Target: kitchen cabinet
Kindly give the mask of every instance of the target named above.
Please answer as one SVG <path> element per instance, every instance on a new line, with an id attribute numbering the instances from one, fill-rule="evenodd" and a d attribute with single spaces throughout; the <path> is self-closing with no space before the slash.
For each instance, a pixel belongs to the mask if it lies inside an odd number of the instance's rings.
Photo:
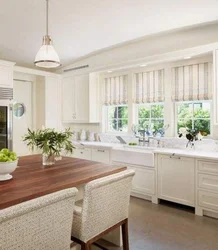
<path id="1" fill-rule="evenodd" d="M 110 164 L 110 151 L 109 149 L 99 148 L 92 148 L 92 160 L 94 161 L 101 162 L 106 164 Z"/>
<path id="2" fill-rule="evenodd" d="M 82 148 L 78 147 L 80 148 L 75 148 L 74 150 L 73 157 L 87 160 L 92 160 L 91 157 L 91 148 Z"/>
<path id="3" fill-rule="evenodd" d="M 62 121 L 65 123 L 99 123 L 99 111 L 100 107 L 99 98 L 99 80 L 97 75 L 93 73 L 88 74 L 69 76 L 63 76 L 62 83 Z"/>
<path id="4" fill-rule="evenodd" d="M 61 87 L 61 78 L 60 74 L 55 76 L 46 76 L 45 79 L 45 127 L 49 128 L 53 128 L 57 130 L 61 129 L 61 107 L 60 109 L 61 103 L 61 93 L 60 95 Z"/>
<path id="5" fill-rule="evenodd" d="M 195 207 L 195 158 L 183 157 L 174 155 L 165 155 L 159 154 L 158 157 L 157 169 L 158 183 L 158 198 L 190 206 Z"/>
<path id="6" fill-rule="evenodd" d="M 13 68 L 15 64 L 15 63 L 10 62 L 6 61 L 0 60 L 0 87 L 3 88 L 13 88 Z"/>
<path id="7" fill-rule="evenodd" d="M 145 199 L 152 199 L 153 195 L 154 197 L 156 193 L 155 182 L 155 169 L 153 168 L 142 166 L 130 164 L 122 163 L 114 161 L 113 160 L 113 165 L 120 166 L 125 166 L 129 169 L 131 169 L 135 170 L 135 176 L 133 177 L 132 186 L 132 190 L 131 195 L 137 197 Z"/>
<path id="8" fill-rule="evenodd" d="M 205 213 L 210 216 L 212 216 L 218 218 L 218 161 L 208 160 L 197 160 L 197 166 L 196 187 L 196 197 L 197 201 L 196 208 L 196 214 L 201 216 Z"/>

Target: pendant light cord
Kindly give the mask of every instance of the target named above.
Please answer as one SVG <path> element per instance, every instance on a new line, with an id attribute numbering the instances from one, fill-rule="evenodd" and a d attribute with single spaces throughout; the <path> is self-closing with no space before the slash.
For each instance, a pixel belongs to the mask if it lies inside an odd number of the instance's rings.
<path id="1" fill-rule="evenodd" d="M 49 8 L 48 4 L 49 6 L 48 0 L 46 0 L 46 34 L 48 37 L 48 6 Z"/>

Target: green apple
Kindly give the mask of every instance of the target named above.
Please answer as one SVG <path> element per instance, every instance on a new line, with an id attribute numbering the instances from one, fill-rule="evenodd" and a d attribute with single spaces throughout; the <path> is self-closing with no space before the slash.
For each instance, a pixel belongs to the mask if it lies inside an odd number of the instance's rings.
<path id="1" fill-rule="evenodd" d="M 11 151 L 9 155 L 9 158 L 13 161 L 17 159 L 17 157 L 16 153 Z"/>
<path id="2" fill-rule="evenodd" d="M 9 153 L 9 150 L 7 148 L 3 148 L 1 151 L 1 153 L 5 154 L 6 155 L 10 154 Z"/>
<path id="3" fill-rule="evenodd" d="M 7 162 L 8 158 L 7 156 L 1 153 L 0 154 L 0 162 Z"/>

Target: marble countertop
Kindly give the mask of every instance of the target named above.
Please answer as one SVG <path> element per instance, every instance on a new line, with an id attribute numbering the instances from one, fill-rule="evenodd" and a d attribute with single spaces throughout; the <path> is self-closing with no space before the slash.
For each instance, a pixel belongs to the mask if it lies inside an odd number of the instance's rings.
<path id="1" fill-rule="evenodd" d="M 181 149 L 163 148 L 158 148 L 154 150 L 154 153 L 168 154 L 172 154 L 180 156 L 189 157 L 201 158 L 214 160 L 218 160 L 218 152 L 213 152 L 199 151 L 191 149 Z"/>
<path id="2" fill-rule="evenodd" d="M 163 148 L 148 147 L 134 146 L 130 146 L 122 144 L 112 143 L 108 143 L 93 141 L 94 142 L 84 141 L 74 141 L 73 144 L 77 147 L 81 147 L 85 146 L 86 147 L 97 148 L 101 147 L 102 148 L 117 150 L 129 151 L 133 151 L 143 153 L 143 152 L 147 153 L 162 154 L 168 154 L 172 155 L 172 154 L 180 156 L 189 157 L 201 158 L 205 159 L 218 160 L 218 152 L 200 151 L 192 149 L 183 149 Z"/>

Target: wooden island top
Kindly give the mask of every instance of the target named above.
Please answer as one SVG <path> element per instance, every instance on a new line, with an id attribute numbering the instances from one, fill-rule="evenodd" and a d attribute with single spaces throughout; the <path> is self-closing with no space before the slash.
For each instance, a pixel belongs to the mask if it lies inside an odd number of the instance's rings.
<path id="1" fill-rule="evenodd" d="M 126 169 L 126 167 L 119 167 L 91 161 L 69 157 L 65 157 L 61 160 L 56 162 L 54 166 L 42 166 L 42 155 L 32 155 L 28 156 L 19 157 L 18 168 L 12 173 L 13 179 L 6 181 L 0 181 L 0 210 L 20 203 L 26 201 L 60 190 L 72 187 L 76 187 L 82 184 L 84 184 L 95 179 L 117 173 Z"/>

